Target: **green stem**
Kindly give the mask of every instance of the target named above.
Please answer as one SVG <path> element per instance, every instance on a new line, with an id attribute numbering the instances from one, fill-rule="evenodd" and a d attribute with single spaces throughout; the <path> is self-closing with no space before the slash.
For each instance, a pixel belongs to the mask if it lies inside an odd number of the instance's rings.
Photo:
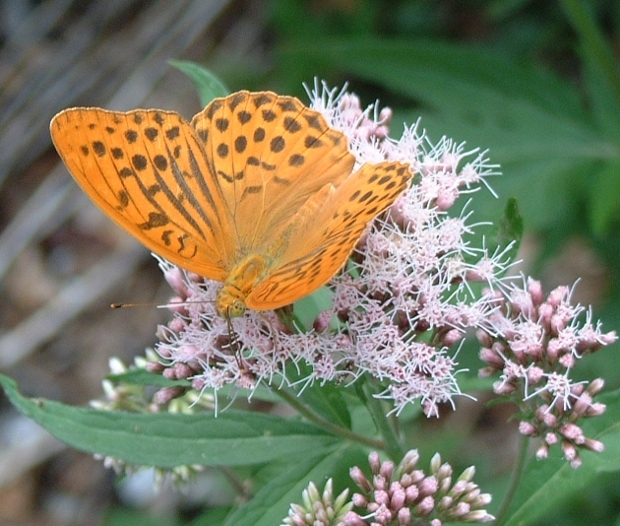
<path id="1" fill-rule="evenodd" d="M 573 27 L 578 34 L 584 51 L 584 58 L 597 70 L 602 74 L 618 105 L 620 105 L 620 72 L 615 56 L 596 23 L 589 8 L 583 0 L 560 0 L 560 3 Z"/>
<path id="2" fill-rule="evenodd" d="M 220 471 L 237 492 L 239 496 L 243 503 L 248 502 L 252 498 L 252 494 L 242 478 L 231 468 L 224 466 L 220 466 L 219 469 Z"/>
<path id="3" fill-rule="evenodd" d="M 518 454 L 513 471 L 509 486 L 501 505 L 496 515 L 495 525 L 497 526 L 501 525 L 510 506 L 513 498 L 518 488 L 522 478 L 526 462 L 528 458 L 528 449 L 530 441 L 528 437 L 521 435 Z"/>
<path id="4" fill-rule="evenodd" d="M 389 458 L 396 463 L 400 462 L 404 456 L 405 452 L 398 439 L 398 436 L 394 428 L 390 423 L 390 421 L 386 415 L 386 409 L 379 399 L 374 396 L 376 394 L 370 382 L 364 382 L 362 388 L 364 402 L 373 420 L 385 442 L 384 448 Z"/>
<path id="5" fill-rule="evenodd" d="M 276 393 L 308 420 L 327 430 L 331 433 L 373 449 L 384 449 L 386 444 L 381 440 L 374 440 L 358 434 L 348 429 L 337 425 L 323 418 L 311 410 L 299 400 L 297 396 L 285 389 L 273 390 Z"/>

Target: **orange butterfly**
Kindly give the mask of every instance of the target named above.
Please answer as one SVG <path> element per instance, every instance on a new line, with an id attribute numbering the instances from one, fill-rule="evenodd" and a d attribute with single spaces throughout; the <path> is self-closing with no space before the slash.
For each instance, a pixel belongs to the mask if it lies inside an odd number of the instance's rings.
<path id="1" fill-rule="evenodd" d="M 355 159 L 342 132 L 329 128 L 321 114 L 304 106 L 298 99 L 267 92 L 240 92 L 214 100 L 189 123 L 178 113 L 154 109 L 116 112 L 95 108 L 70 108 L 54 116 L 50 126 L 53 143 L 75 180 L 90 197 L 110 217 L 152 251 L 186 269 L 224 284 L 217 294 L 216 307 L 221 317 L 241 316 L 247 308 L 260 310 L 275 309 L 294 302 L 322 286 L 342 267 L 370 221 L 389 206 L 407 188 L 412 175 L 407 165 L 397 162 L 368 163 L 352 173 Z"/>

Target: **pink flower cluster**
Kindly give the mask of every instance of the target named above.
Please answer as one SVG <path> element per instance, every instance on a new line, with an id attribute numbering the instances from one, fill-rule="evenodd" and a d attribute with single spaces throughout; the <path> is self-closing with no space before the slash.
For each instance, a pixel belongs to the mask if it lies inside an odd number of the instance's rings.
<path id="1" fill-rule="evenodd" d="M 482 493 L 472 480 L 476 470 L 472 467 L 468 468 L 453 482 L 453 468 L 448 463 L 442 463 L 438 453 L 432 458 L 428 474 L 417 467 L 419 456 L 417 450 L 410 450 L 396 467 L 392 461 L 381 461 L 377 452 L 368 455 L 372 478 L 367 477 L 361 468 L 355 467 L 350 470 L 351 477 L 360 490 L 349 501 L 347 489 L 334 499 L 332 479 L 328 481 L 322 495 L 313 483 L 302 493 L 303 504 L 292 504 L 288 516 L 283 522 L 283 526 L 408 526 L 414 524 L 428 524 L 432 526 L 440 526 L 446 522 L 471 523 L 489 523 L 495 518 L 483 509 L 491 502 L 491 495 Z M 360 511 L 353 511 L 354 506 Z"/>
<path id="2" fill-rule="evenodd" d="M 580 416 L 593 416 L 603 409 L 591 400 L 603 385 L 598 380 L 589 386 L 571 384 L 567 376 L 582 355 L 615 341 L 615 333 L 604 334 L 588 320 L 581 328 L 575 320 L 584 308 L 571 306 L 567 288 L 559 288 L 544 299 L 538 283 L 530 280 L 525 288 L 513 287 L 503 276 L 510 265 L 507 248 L 492 254 L 471 242 L 474 226 L 468 213 L 446 214 L 461 194 L 476 191 L 495 170 L 478 151 L 468 151 L 446 139 L 429 149 L 414 125 L 405 129 L 399 141 L 386 136 L 389 113 L 372 105 L 363 111 L 356 96 L 317 85 L 310 93 L 313 107 L 323 113 L 331 126 L 345 132 L 358 164 L 389 159 L 409 163 L 416 176 L 411 188 L 384 214 L 376 219 L 365 233 L 346 268 L 329 282 L 325 310 L 304 311 L 297 305 L 282 318 L 272 312 L 248 312 L 242 317 L 226 320 L 216 314 L 214 300 L 220 285 L 161 261 L 162 270 L 178 297 L 170 301 L 174 319 L 157 333 L 161 340 L 156 349 L 162 359 L 148 368 L 171 379 L 189 379 L 195 391 L 232 385 L 252 391 L 260 383 L 300 387 L 315 382 L 337 381 L 347 384 L 369 375 L 383 386 L 378 397 L 390 400 L 396 413 L 411 403 L 420 403 L 427 416 L 438 416 L 440 403 L 450 403 L 459 393 L 456 356 L 467 329 L 478 329 L 486 375 L 502 373 L 495 392 L 505 395 L 520 394 L 532 417 L 529 426 L 521 426 L 524 434 L 545 436 L 545 447 L 561 441 L 566 455 L 575 466 L 580 461 L 573 448 L 601 449 L 598 443 L 579 435 L 571 425 Z M 154 401 L 163 405 L 184 391 L 178 388 L 160 390 Z M 309 371 L 290 379 L 286 371 Z M 477 294 L 484 285 L 490 293 Z M 286 319 L 305 320 L 290 324 Z"/>
<path id="3" fill-rule="evenodd" d="M 603 443 L 587 438 L 577 423 L 581 418 L 597 416 L 605 411 L 604 404 L 592 402 L 603 386 L 603 379 L 576 383 L 568 376 L 582 357 L 616 341 L 616 332 L 603 333 L 599 324 L 593 326 L 590 311 L 585 314 L 585 321 L 581 323 L 585 308 L 570 302 L 570 290 L 566 287 L 558 287 L 545 297 L 540 283 L 529 278 L 523 287 L 512 287 L 508 294 L 493 293 L 498 308 L 488 320 L 488 328 L 477 332 L 477 337 L 482 346 L 480 357 L 488 365 L 480 371 L 481 376 L 500 374 L 500 379 L 494 385 L 494 391 L 499 395 L 510 397 L 520 406 L 520 432 L 526 436 L 541 437 L 542 441 L 537 453 L 538 458 L 546 458 L 550 446 L 560 443 L 564 455 L 574 468 L 582 464 L 577 448 L 583 448 L 594 451 L 602 451 Z"/>
<path id="4" fill-rule="evenodd" d="M 482 508 L 491 503 L 491 495 L 482 493 L 476 484 L 472 482 L 475 471 L 473 467 L 467 468 L 453 484 L 453 470 L 449 464 L 441 462 L 441 458 L 438 453 L 432 458 L 429 475 L 416 467 L 420 457 L 415 449 L 408 452 L 397 467 L 390 461 L 381 462 L 376 452 L 369 455 L 372 478 L 368 479 L 361 469 L 357 467 L 351 469 L 351 477 L 362 492 L 353 494 L 352 502 L 362 513 L 351 511 L 344 516 L 342 526 L 363 526 L 406 525 L 415 524 L 417 520 L 423 519 L 425 524 L 440 526 L 446 522 L 486 523 L 495 519 Z"/>
<path id="5" fill-rule="evenodd" d="M 343 520 L 344 516 L 352 509 L 353 505 L 348 499 L 349 489 L 344 490 L 341 494 L 334 498 L 333 489 L 333 480 L 329 479 L 326 484 L 322 495 L 314 483 L 310 482 L 307 489 L 302 493 L 303 504 L 292 503 L 290 509 L 288 516 L 282 521 L 282 526 L 345 526 L 346 524 Z"/>

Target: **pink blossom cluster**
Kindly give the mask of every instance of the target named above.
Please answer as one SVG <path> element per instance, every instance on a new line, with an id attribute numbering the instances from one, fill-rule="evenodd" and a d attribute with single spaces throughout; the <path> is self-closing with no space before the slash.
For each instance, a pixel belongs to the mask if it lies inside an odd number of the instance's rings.
<path id="1" fill-rule="evenodd" d="M 390 400 L 396 413 L 411 403 L 421 403 L 425 415 L 438 416 L 440 404 L 449 403 L 459 394 L 457 352 L 467 329 L 476 329 L 483 346 L 482 359 L 490 365 L 483 374 L 503 374 L 495 392 L 507 395 L 520 393 L 531 406 L 532 428 L 522 428 L 523 433 L 545 436 L 547 446 L 561 440 L 572 463 L 579 462 L 568 446 L 599 447 L 564 425 L 575 419 L 577 409 L 587 406 L 582 416 L 592 416 L 602 408 L 587 399 L 600 390 L 598 381 L 589 386 L 571 384 L 567 376 L 581 356 L 615 340 L 615 333 L 603 334 L 588 321 L 582 328 L 574 322 L 583 309 L 570 306 L 567 289 L 557 289 L 544 300 L 536 282 L 529 281 L 527 288 L 511 287 L 503 276 L 510 265 L 507 246 L 493 253 L 470 242 L 474 229 L 468 213 L 447 214 L 460 196 L 478 190 L 495 169 L 478 150 L 466 151 L 446 138 L 430 148 L 416 126 L 406 127 L 400 139 L 394 140 L 387 136 L 388 113 L 372 105 L 363 110 L 356 96 L 317 85 L 309 93 L 312 107 L 322 112 L 330 125 L 346 134 L 358 165 L 390 159 L 409 163 L 415 176 L 412 186 L 365 233 L 345 269 L 328 283 L 328 306 L 309 315 L 297 305 L 283 313 L 249 311 L 242 317 L 227 320 L 218 315 L 213 304 L 221 283 L 209 281 L 161 260 L 162 271 L 177 295 L 170 304 L 174 320 L 158 329 L 160 362 L 150 363 L 148 369 L 175 380 L 188 378 L 196 391 L 230 385 L 252 391 L 261 383 L 302 389 L 305 385 L 335 381 L 348 385 L 363 376 L 374 378 L 384 389 L 376 396 Z M 180 387 L 159 390 L 154 401 L 162 405 L 184 392 Z M 491 293 L 476 293 L 485 286 Z"/>
<path id="2" fill-rule="evenodd" d="M 348 497 L 349 492 L 347 488 L 335 498 L 333 492 L 333 480 L 329 478 L 322 493 L 321 494 L 313 482 L 309 483 L 308 488 L 303 491 L 302 496 L 303 504 L 292 503 L 288 515 L 283 521 L 281 526 L 345 526 L 346 524 L 343 520 L 345 515 L 351 510 L 353 506 Z"/>
<path id="3" fill-rule="evenodd" d="M 367 477 L 361 468 L 353 467 L 350 471 L 351 477 L 360 490 L 348 499 L 349 491 L 345 490 L 334 499 L 332 479 L 328 480 L 322 495 L 312 482 L 302 494 L 303 504 L 292 504 L 287 518 L 283 521 L 282 526 L 408 526 L 414 524 L 428 524 L 432 526 L 440 526 L 446 522 L 455 523 L 489 523 L 495 518 L 483 509 L 491 502 L 491 495 L 482 493 L 472 480 L 476 470 L 472 467 L 468 468 L 453 482 L 453 468 L 448 463 L 442 463 L 438 453 L 431 460 L 429 474 L 418 468 L 419 455 L 416 449 L 406 453 L 402 461 L 396 467 L 392 461 L 381 461 L 377 452 L 369 454 L 371 477 Z"/>
<path id="4" fill-rule="evenodd" d="M 376 103 L 362 109 L 360 99 L 354 94 L 346 91 L 346 85 L 338 94 L 336 90 L 329 89 L 325 83 L 319 85 L 318 81 L 312 90 L 305 88 L 311 100 L 310 107 L 322 113 L 332 127 L 341 131 L 348 137 L 350 142 L 356 143 L 352 149 L 370 141 L 381 141 L 387 138 L 389 133 L 389 126 L 392 116 L 391 108 L 385 107 L 380 109 Z"/>
<path id="5" fill-rule="evenodd" d="M 425 525 L 440 526 L 446 522 L 488 523 L 495 519 L 483 509 L 491 502 L 491 495 L 482 493 L 472 480 L 476 470 L 472 467 L 468 468 L 453 482 L 453 468 L 449 464 L 441 462 L 441 457 L 437 453 L 431 461 L 430 474 L 417 467 L 419 456 L 416 449 L 408 452 L 396 467 L 392 461 L 380 461 L 379 455 L 374 452 L 369 455 L 369 460 L 372 477 L 368 478 L 359 467 L 352 468 L 350 474 L 361 491 L 353 495 L 352 502 L 360 512 L 350 511 L 344 515 L 342 526 L 363 526 L 406 525 L 417 524 L 417 520 L 423 520 Z"/>
<path id="6" fill-rule="evenodd" d="M 490 293 L 488 297 L 494 297 L 498 308 L 488 320 L 488 327 L 478 331 L 477 335 L 482 347 L 480 357 L 488 365 L 479 372 L 484 377 L 499 374 L 501 379 L 494 383 L 494 391 L 499 395 L 510 397 L 520 406 L 520 432 L 526 436 L 541 437 L 541 444 L 537 452 L 538 458 L 546 458 L 550 446 L 560 444 L 564 455 L 574 468 L 582 464 L 577 448 L 602 451 L 603 443 L 586 437 L 578 422 L 581 418 L 597 416 L 605 411 L 604 404 L 593 402 L 594 396 L 600 392 L 604 383 L 601 378 L 588 382 L 573 382 L 569 376 L 582 357 L 616 341 L 616 332 L 602 333 L 600 323 L 593 325 L 590 312 L 581 306 L 571 304 L 571 290 L 567 287 L 558 287 L 545 296 L 540 283 L 530 278 L 521 287 L 513 286 L 507 294 Z"/>

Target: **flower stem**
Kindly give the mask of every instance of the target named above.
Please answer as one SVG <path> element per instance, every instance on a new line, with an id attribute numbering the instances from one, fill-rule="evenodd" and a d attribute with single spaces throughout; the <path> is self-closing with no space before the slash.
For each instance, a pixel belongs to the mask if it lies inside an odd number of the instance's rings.
<path id="1" fill-rule="evenodd" d="M 333 434 L 371 448 L 383 450 L 385 447 L 384 441 L 369 438 L 358 434 L 346 428 L 337 425 L 325 419 L 311 410 L 299 400 L 297 396 L 285 389 L 274 389 L 274 392 L 286 401 L 290 405 L 309 421 L 314 423 Z"/>
<path id="2" fill-rule="evenodd" d="M 501 525 L 512 502 L 512 500 L 520 484 L 528 455 L 528 448 L 530 441 L 528 437 L 521 435 L 518 454 L 513 471 L 509 486 L 504 498 L 496 515 L 495 525 L 497 526 Z"/>
<path id="3" fill-rule="evenodd" d="M 386 415 L 386 409 L 379 399 L 374 396 L 376 394 L 372 384 L 366 381 L 359 391 L 373 420 L 385 442 L 384 448 L 389 458 L 396 463 L 400 462 L 404 456 L 405 452 L 398 439 L 397 433 Z"/>

